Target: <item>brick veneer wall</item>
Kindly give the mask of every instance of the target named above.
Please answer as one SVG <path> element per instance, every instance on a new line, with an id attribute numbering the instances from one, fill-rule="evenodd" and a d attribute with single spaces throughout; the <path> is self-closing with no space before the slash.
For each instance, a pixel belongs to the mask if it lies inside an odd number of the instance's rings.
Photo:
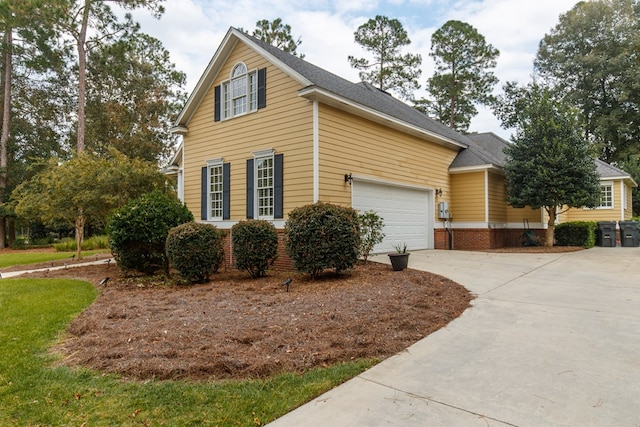
<path id="1" fill-rule="evenodd" d="M 524 239 L 524 231 L 520 229 L 452 229 L 453 250 L 477 250 L 496 249 L 506 247 L 518 247 L 523 245 Z M 435 234 L 434 245 L 436 249 L 451 249 L 447 230 L 440 229 L 436 229 Z M 536 234 L 541 242 L 544 238 L 545 230 L 533 230 Z"/>
<path id="2" fill-rule="evenodd" d="M 283 236 L 284 230 L 280 229 L 278 231 L 278 257 L 272 268 L 276 270 L 288 270 L 293 268 L 292 262 L 285 250 Z M 227 270 L 235 268 L 235 261 L 233 255 L 233 247 L 231 238 L 232 234 L 232 229 L 226 230 L 227 234 L 224 241 L 225 259 L 224 265 L 221 270 L 225 269 Z"/>

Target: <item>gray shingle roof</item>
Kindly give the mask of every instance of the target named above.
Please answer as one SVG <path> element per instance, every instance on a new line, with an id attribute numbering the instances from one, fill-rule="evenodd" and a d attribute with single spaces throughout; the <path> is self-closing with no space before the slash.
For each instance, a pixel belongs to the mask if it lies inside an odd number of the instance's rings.
<path id="1" fill-rule="evenodd" d="M 504 150 L 509 144 L 509 142 L 498 136 L 490 132 L 487 133 L 470 134 L 466 137 L 473 142 L 468 147 L 468 148 L 461 150 L 450 166 L 450 169 L 488 166 L 503 167 L 506 161 L 506 157 Z M 596 170 L 601 179 L 633 179 L 628 173 L 599 159 L 596 159 Z"/>
<path id="2" fill-rule="evenodd" d="M 432 133 L 437 134 L 457 142 L 465 146 L 470 143 L 467 137 L 436 121 L 385 92 L 367 83 L 353 83 L 306 61 L 283 51 L 271 45 L 246 34 L 243 34 L 250 43 L 254 43 L 287 66 L 308 80 L 314 86 L 351 101 Z"/>
<path id="3" fill-rule="evenodd" d="M 596 167 L 597 171 L 601 178 L 630 178 L 630 175 L 624 171 L 605 162 L 599 159 L 596 159 Z"/>
<path id="4" fill-rule="evenodd" d="M 506 157 L 504 153 L 504 148 L 510 143 L 489 131 L 488 133 L 470 134 L 466 136 L 471 142 L 467 148 L 460 151 L 450 166 L 452 168 L 460 168 L 491 165 L 496 167 L 500 167 L 504 166 Z"/>

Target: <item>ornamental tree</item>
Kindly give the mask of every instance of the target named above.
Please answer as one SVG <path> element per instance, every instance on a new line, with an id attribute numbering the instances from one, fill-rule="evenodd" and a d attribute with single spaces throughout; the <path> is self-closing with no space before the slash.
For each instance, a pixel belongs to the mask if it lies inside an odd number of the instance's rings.
<path id="1" fill-rule="evenodd" d="M 570 208 L 594 208 L 599 204 L 600 190 L 599 177 L 596 170 L 595 158 L 591 148 L 581 135 L 576 116 L 576 112 L 554 98 L 550 90 L 534 83 L 525 88 L 517 89 L 512 85 L 510 91 L 503 96 L 512 98 L 505 104 L 515 106 L 511 111 L 501 111 L 499 115 L 505 123 L 515 124 L 517 131 L 512 144 L 506 148 L 507 161 L 504 168 L 507 182 L 507 201 L 509 205 L 518 208 L 530 207 L 534 209 L 543 208 L 548 216 L 548 227 L 546 231 L 545 246 L 553 246 L 556 217 Z"/>

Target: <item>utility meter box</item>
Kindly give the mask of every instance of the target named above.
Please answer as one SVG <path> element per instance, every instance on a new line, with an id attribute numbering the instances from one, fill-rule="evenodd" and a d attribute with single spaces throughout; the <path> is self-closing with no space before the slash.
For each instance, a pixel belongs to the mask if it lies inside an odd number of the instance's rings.
<path id="1" fill-rule="evenodd" d="M 438 215 L 439 219 L 450 219 L 449 206 L 448 202 L 439 202 L 438 205 Z"/>

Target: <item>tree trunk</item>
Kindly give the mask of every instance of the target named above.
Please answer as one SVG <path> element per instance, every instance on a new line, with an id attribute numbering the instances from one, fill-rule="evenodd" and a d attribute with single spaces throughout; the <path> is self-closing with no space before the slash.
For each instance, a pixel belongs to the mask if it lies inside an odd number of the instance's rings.
<path id="1" fill-rule="evenodd" d="M 82 213 L 82 210 L 80 210 L 76 218 L 75 223 L 75 238 L 77 246 L 76 255 L 76 259 L 78 260 L 82 259 L 82 247 L 83 237 L 84 231 L 85 219 Z"/>
<path id="2" fill-rule="evenodd" d="M 554 235 L 555 225 L 557 213 L 557 209 L 554 205 L 554 207 L 547 209 L 547 212 L 549 217 L 547 230 L 546 230 L 544 246 L 547 247 L 552 247 L 554 244 Z"/>
<path id="3" fill-rule="evenodd" d="M 4 45 L 4 71 L 2 79 L 3 96 L 2 115 L 2 131 L 0 135 L 0 206 L 5 202 L 5 194 L 7 186 L 8 162 L 7 147 L 10 134 L 12 75 L 12 28 L 10 27 L 5 30 Z M 0 217 L 0 248 L 6 247 L 7 240 L 5 212 L 3 208 Z"/>
<path id="4" fill-rule="evenodd" d="M 86 96 L 86 80 L 87 56 L 86 43 L 88 23 L 91 5 L 91 0 L 85 0 L 81 26 L 77 41 L 78 61 L 79 70 L 78 71 L 78 98 L 77 149 L 78 154 L 83 152 L 85 148 L 85 128 L 86 116 L 85 112 Z"/>

